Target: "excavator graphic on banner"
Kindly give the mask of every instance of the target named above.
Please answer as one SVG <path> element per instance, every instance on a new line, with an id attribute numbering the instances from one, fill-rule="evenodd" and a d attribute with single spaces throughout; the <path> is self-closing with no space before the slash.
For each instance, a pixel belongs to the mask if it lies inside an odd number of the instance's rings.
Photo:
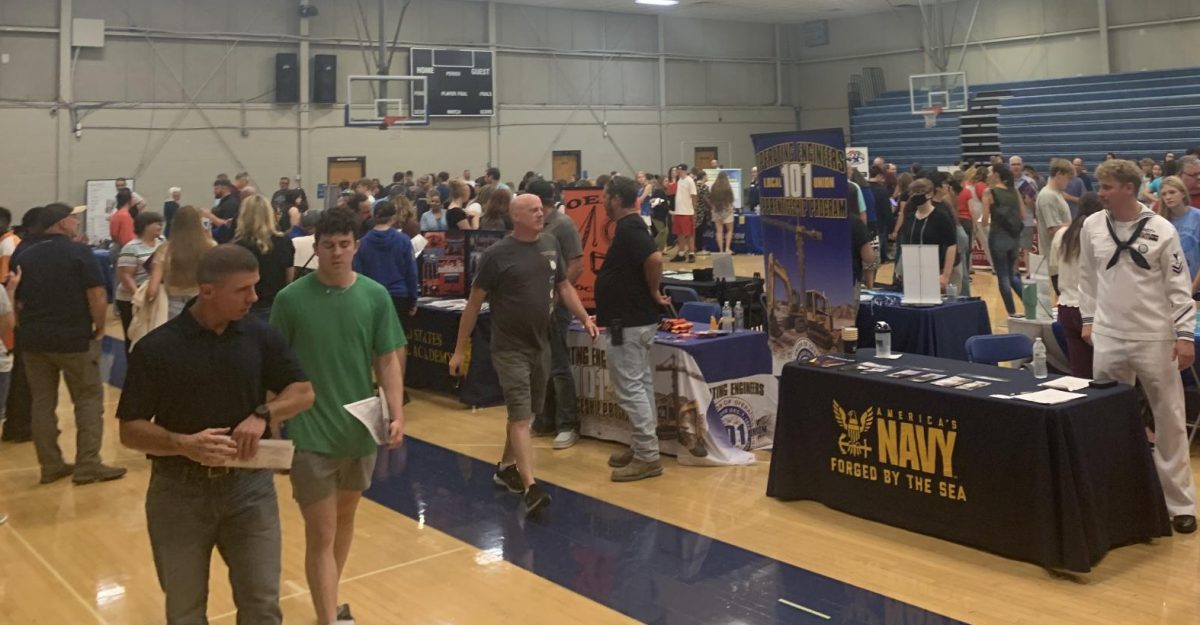
<path id="1" fill-rule="evenodd" d="M 677 350 L 672 350 L 676 352 L 655 367 L 655 371 L 671 373 L 671 393 L 667 394 L 656 393 L 656 403 L 658 415 L 658 423 L 657 434 L 660 440 L 678 440 L 681 447 L 696 457 L 706 457 L 708 453 L 704 437 L 706 429 L 706 415 L 701 413 L 699 403 L 684 397 L 680 389 L 680 377 L 685 375 L 707 386 L 707 382 L 699 372 L 691 370 L 682 364 Z"/>
<path id="2" fill-rule="evenodd" d="M 832 349 L 834 342 L 834 319 L 829 310 L 826 293 L 806 290 L 805 240 L 820 241 L 824 238 L 822 232 L 801 225 L 765 216 L 761 221 L 766 226 L 794 232 L 797 258 L 798 288 L 794 289 L 785 267 L 775 257 L 773 253 L 768 255 L 766 291 L 768 323 L 768 331 L 773 343 L 786 346 L 795 345 L 798 351 L 815 346 L 823 351 Z M 777 288 L 782 283 L 782 294 Z"/>

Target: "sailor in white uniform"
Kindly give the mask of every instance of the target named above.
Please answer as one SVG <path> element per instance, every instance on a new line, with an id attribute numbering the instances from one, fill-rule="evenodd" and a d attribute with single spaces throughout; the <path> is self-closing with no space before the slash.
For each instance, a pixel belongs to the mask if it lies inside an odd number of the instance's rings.
<path id="1" fill-rule="evenodd" d="M 1195 488 L 1190 464 L 1183 390 L 1179 371 L 1190 366 L 1194 360 L 1195 309 L 1191 294 L 1190 275 L 1177 232 L 1168 220 L 1152 212 L 1136 200 L 1143 176 L 1135 163 L 1123 160 L 1109 160 L 1098 167 L 1099 193 L 1107 210 L 1092 214 L 1084 223 L 1080 238 L 1080 305 L 1084 339 L 1094 344 L 1094 377 L 1129 384 L 1140 381 L 1146 393 L 1155 419 L 1154 459 L 1173 527 L 1182 534 L 1196 531 Z"/>

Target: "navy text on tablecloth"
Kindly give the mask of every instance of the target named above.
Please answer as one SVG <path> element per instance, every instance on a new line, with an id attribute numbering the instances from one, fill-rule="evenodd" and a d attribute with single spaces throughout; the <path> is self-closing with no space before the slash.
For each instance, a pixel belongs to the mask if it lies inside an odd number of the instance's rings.
<path id="1" fill-rule="evenodd" d="M 1159 481 L 1139 417 L 1133 388 L 1085 389 L 1086 398 L 1049 406 L 990 396 L 1037 390 L 1037 381 L 1026 371 L 906 354 L 900 359 L 874 362 L 896 368 L 882 375 L 792 363 L 784 369 L 767 495 L 778 498 L 817 500 L 836 510 L 1052 568 L 1087 572 L 1112 548 L 1172 533 Z M 886 376 L 902 369 L 936 370 L 948 375 L 979 375 L 1006 380 L 969 392 Z M 873 349 L 859 352 L 858 361 L 873 360 Z"/>

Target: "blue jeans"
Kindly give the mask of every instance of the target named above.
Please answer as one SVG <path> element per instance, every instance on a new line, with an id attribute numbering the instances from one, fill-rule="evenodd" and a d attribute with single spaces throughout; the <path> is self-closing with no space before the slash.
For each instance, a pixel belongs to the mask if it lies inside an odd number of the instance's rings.
<path id="1" fill-rule="evenodd" d="M 657 330 L 656 325 L 623 328 L 624 345 L 613 345 L 611 334 L 608 339 L 607 358 L 607 368 L 619 405 L 631 422 L 632 428 L 632 451 L 637 460 L 651 462 L 659 460 L 657 429 L 658 422 L 656 406 L 653 367 L 650 361 L 650 352 Z"/>
<path id="2" fill-rule="evenodd" d="M 571 368 L 567 339 L 571 317 L 570 313 L 560 306 L 556 306 L 550 336 L 550 386 L 553 390 L 553 402 L 547 401 L 544 406 L 535 406 L 535 410 L 540 410 L 532 428 L 540 432 L 556 431 L 565 432 L 579 430 L 575 382 Z"/>
<path id="3" fill-rule="evenodd" d="M 281 567 L 281 542 L 279 514 L 272 472 L 264 470 L 236 470 L 224 476 L 209 477 L 203 467 L 174 462 L 155 461 L 147 494 L 146 511 L 153 556 L 160 584 L 166 597 L 166 625 L 205 625 L 211 554 L 215 546 L 227 564 L 239 625 L 279 625 L 282 621 L 279 599 Z"/>
<path id="4" fill-rule="evenodd" d="M 1016 311 L 1012 292 L 1015 288 L 1019 298 L 1024 290 L 1017 266 L 1019 255 L 1019 248 L 1017 240 L 1006 235 L 993 233 L 989 238 L 992 260 L 1001 296 L 1008 314 L 1013 315 Z"/>

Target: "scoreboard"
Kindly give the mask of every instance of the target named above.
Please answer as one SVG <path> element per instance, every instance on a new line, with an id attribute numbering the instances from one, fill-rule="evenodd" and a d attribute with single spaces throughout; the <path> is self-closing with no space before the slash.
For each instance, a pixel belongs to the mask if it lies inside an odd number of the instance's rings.
<path id="1" fill-rule="evenodd" d="M 414 111 L 425 110 L 430 117 L 494 116 L 493 54 L 488 50 L 476 50 L 427 48 L 412 48 L 410 52 L 410 70 L 412 75 L 427 77 L 427 87 L 424 93 L 414 91 L 412 103 Z"/>

